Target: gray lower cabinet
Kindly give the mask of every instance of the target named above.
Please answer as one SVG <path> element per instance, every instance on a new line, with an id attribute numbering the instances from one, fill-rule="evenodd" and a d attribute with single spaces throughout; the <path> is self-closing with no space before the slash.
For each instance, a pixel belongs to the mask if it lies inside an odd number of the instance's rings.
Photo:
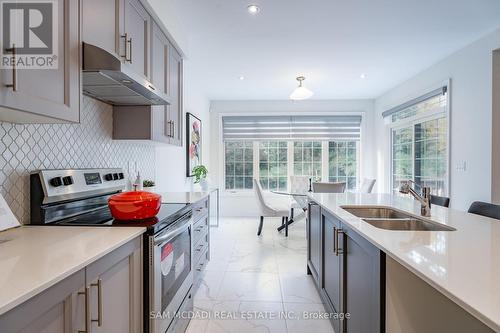
<path id="1" fill-rule="evenodd" d="M 67 333 L 81 331 L 85 331 L 85 270 L 83 269 L 74 274 L 15 308 L 0 316 L 0 327 L 2 333 Z"/>
<path id="2" fill-rule="evenodd" d="M 193 226 L 192 230 L 193 254 L 193 266 L 194 288 L 194 292 L 199 287 L 206 266 L 210 258 L 210 200 L 209 197 L 193 204 Z"/>
<path id="3" fill-rule="evenodd" d="M 142 238 L 138 237 L 100 259 L 15 308 L 0 316 L 0 327 L 2 333 L 72 333 L 80 332 L 133 333 L 142 331 Z"/>
<path id="4" fill-rule="evenodd" d="M 16 68 L 0 70 L 0 121 L 24 123 L 65 122 L 79 122 L 80 112 L 80 97 L 81 93 L 80 78 L 80 9 L 78 1 L 66 0 L 57 0 L 57 15 L 55 19 L 64 17 L 57 26 L 57 53 L 58 65 L 57 69 L 26 69 Z"/>
<path id="5" fill-rule="evenodd" d="M 87 285 L 90 289 L 90 312 L 89 317 L 92 333 L 129 333 L 140 332 L 142 328 L 142 244 L 141 238 L 137 238 L 88 266 L 86 270 L 86 277 Z"/>
<path id="6" fill-rule="evenodd" d="M 351 314 L 352 319 L 344 321 L 345 332 L 354 333 L 381 332 L 385 332 L 384 320 L 385 316 L 385 282 L 383 276 L 385 276 L 385 254 L 365 239 L 351 229 L 344 225 L 343 228 L 343 236 L 344 276 L 343 290 L 344 294 L 344 311 Z"/>
<path id="7" fill-rule="evenodd" d="M 326 304 L 332 313 L 341 313 L 344 311 L 343 304 L 343 292 L 342 288 L 343 280 L 344 258 L 340 253 L 341 244 L 338 244 L 338 233 L 341 228 L 341 223 L 331 215 L 327 214 L 322 214 L 321 224 L 322 238 L 322 272 L 320 281 L 321 293 Z M 335 332 L 341 332 L 342 325 L 341 321 L 333 318 L 332 322 Z"/>
<path id="8" fill-rule="evenodd" d="M 349 319 L 340 319 L 333 316 L 330 320 L 336 333 L 372 333 L 385 332 L 385 254 L 372 244 L 348 226 L 313 202 L 309 206 L 309 211 L 307 231 L 308 235 L 308 271 L 314 276 L 315 271 L 319 273 L 319 278 L 316 282 L 323 302 L 328 312 L 345 316 L 349 315 Z M 320 253 L 316 253 L 318 232 L 319 228 L 320 239 L 319 243 Z"/>
<path id="9" fill-rule="evenodd" d="M 320 272 L 321 264 L 321 223 L 318 222 L 321 220 L 321 211 L 320 206 L 313 202 L 310 202 L 308 208 L 308 216 L 306 224 L 306 229 L 308 242 L 307 246 L 308 268 L 308 273 L 312 275 L 317 284 L 319 285 L 321 270 Z"/>

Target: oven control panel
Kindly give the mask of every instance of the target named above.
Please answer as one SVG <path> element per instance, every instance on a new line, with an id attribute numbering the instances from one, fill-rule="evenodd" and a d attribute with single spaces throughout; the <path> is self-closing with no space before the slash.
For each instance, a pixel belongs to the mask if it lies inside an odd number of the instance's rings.
<path id="1" fill-rule="evenodd" d="M 39 175 L 41 184 L 46 198 L 65 196 L 71 196 L 71 197 L 88 194 L 90 192 L 110 192 L 122 190 L 126 189 L 126 175 L 122 169 L 118 168 L 108 168 L 104 169 L 70 169 L 40 170 L 33 173 Z"/>

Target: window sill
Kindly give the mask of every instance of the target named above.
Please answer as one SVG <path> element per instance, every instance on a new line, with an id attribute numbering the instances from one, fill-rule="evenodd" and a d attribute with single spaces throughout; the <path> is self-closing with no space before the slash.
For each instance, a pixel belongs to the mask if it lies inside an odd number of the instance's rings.
<path id="1" fill-rule="evenodd" d="M 221 193 L 221 196 L 226 197 L 251 197 L 255 196 L 255 193 L 253 189 L 251 190 L 228 190 L 224 189 Z"/>

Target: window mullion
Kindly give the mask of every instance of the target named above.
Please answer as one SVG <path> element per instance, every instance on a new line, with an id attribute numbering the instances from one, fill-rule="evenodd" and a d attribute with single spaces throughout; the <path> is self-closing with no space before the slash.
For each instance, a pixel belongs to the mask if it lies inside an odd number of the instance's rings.
<path id="1" fill-rule="evenodd" d="M 288 175 L 287 176 L 288 180 L 287 183 L 287 187 L 288 191 L 291 191 L 290 176 L 294 175 L 294 156 L 293 141 L 287 141 L 287 162 L 288 160 L 287 167 L 287 171 Z"/>
<path id="2" fill-rule="evenodd" d="M 329 145 L 328 141 L 324 141 L 320 144 L 322 144 L 322 151 L 321 161 L 322 172 L 321 179 L 324 183 L 329 181 L 329 152 L 328 145 Z"/>
<path id="3" fill-rule="evenodd" d="M 413 165 L 412 172 L 412 179 L 415 183 L 416 179 L 415 177 L 416 159 L 416 155 L 415 146 L 416 148 L 415 141 L 415 128 L 416 124 L 413 124 L 412 127 L 412 161 Z"/>
<path id="4" fill-rule="evenodd" d="M 253 148 L 253 178 L 257 180 L 258 181 L 260 181 L 260 177 L 259 158 L 260 158 L 259 143 L 258 141 L 254 141 L 252 142 Z"/>

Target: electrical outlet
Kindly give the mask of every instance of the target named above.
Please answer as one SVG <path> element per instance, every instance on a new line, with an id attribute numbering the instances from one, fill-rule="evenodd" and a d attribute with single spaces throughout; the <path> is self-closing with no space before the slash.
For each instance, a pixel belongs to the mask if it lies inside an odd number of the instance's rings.
<path id="1" fill-rule="evenodd" d="M 465 161 L 461 161 L 456 164 L 456 170 L 459 171 L 465 172 L 467 169 L 467 162 Z"/>

